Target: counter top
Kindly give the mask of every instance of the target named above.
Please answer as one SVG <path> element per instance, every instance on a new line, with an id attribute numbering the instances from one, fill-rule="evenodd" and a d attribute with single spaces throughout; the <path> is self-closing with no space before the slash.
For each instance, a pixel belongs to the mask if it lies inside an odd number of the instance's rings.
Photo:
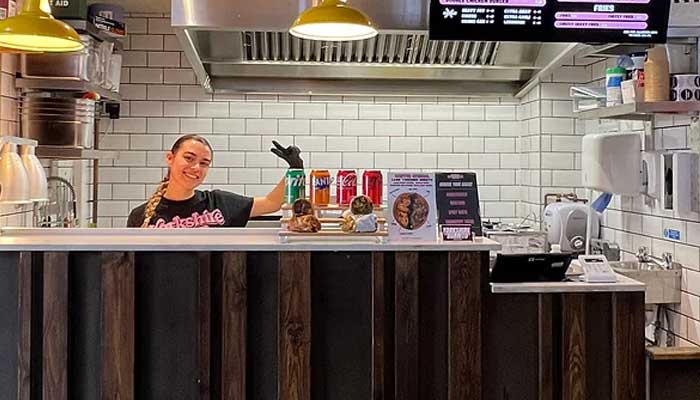
<path id="1" fill-rule="evenodd" d="M 372 238 L 360 238 L 342 237 L 337 239 L 321 238 L 317 240 L 299 240 L 288 243 L 280 243 L 278 235 L 279 229 L 265 228 L 172 229 L 168 230 L 142 229 L 131 228 L 97 229 L 78 228 L 72 229 L 40 229 L 6 228 L 0 230 L 0 251 L 242 251 L 486 251 L 499 250 L 501 246 L 497 242 L 484 238 L 478 238 L 474 241 L 463 242 L 423 241 L 413 241 L 378 243 Z"/>
<path id="2" fill-rule="evenodd" d="M 632 279 L 617 273 L 617 283 L 589 283 L 578 281 L 552 282 L 533 282 L 511 283 L 491 283 L 492 293 L 509 293 L 513 294 L 520 293 L 581 293 L 604 292 L 632 292 L 645 290 L 645 284 Z"/>

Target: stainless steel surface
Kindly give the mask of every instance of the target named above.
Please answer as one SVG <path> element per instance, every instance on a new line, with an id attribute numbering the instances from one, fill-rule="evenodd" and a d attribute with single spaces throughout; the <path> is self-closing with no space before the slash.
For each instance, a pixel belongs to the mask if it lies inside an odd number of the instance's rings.
<path id="1" fill-rule="evenodd" d="M 647 247 L 641 246 L 635 255 L 640 263 L 650 263 L 655 264 L 660 267 L 664 269 L 672 269 L 673 263 L 673 257 L 672 253 L 668 252 L 662 253 L 661 257 L 658 257 L 651 255 Z"/>
<path id="2" fill-rule="evenodd" d="M 269 30 L 286 31 L 299 13 L 315 4 L 314 0 L 260 0 L 256 1 L 238 0 L 172 0 L 172 26 L 181 27 L 213 28 L 230 27 L 252 30 Z M 383 29 L 406 30 L 427 30 L 428 24 L 428 12 L 429 2 L 422 0 L 353 0 L 352 5 L 366 13 L 375 25 Z"/>
<path id="3" fill-rule="evenodd" d="M 71 147 L 51 146 L 38 146 L 36 150 L 37 157 L 42 158 L 62 160 L 113 160 L 119 158 L 119 152 L 107 150 L 85 149 Z"/>
<path id="4" fill-rule="evenodd" d="M 682 266 L 677 263 L 671 261 L 670 268 L 659 267 L 656 263 L 633 261 L 625 261 L 623 262 L 610 262 L 610 266 L 616 272 L 643 283 L 646 285 L 645 302 L 648 304 L 669 304 L 680 303 Z"/>
<path id="5" fill-rule="evenodd" d="M 78 225 L 76 210 L 76 194 L 74 189 L 70 182 L 63 178 L 54 176 L 47 177 L 49 192 L 49 201 L 38 208 L 37 213 L 37 222 L 39 227 L 44 228 L 72 228 Z"/>
<path id="6" fill-rule="evenodd" d="M 615 119 L 638 120 L 649 120 L 653 119 L 655 114 L 663 113 L 668 114 L 673 114 L 696 115 L 700 112 L 700 101 L 681 102 L 663 101 L 664 102 L 640 103 L 630 103 L 617 106 L 600 108 L 586 111 L 576 112 L 573 114 L 580 119 Z"/>
<path id="7" fill-rule="evenodd" d="M 88 82 L 72 80 L 60 80 L 36 79 L 18 78 L 15 83 L 16 87 L 20 89 L 42 91 L 46 90 L 57 91 L 76 92 L 74 91 L 93 92 L 98 94 L 102 99 L 116 102 L 121 101 L 121 96 L 116 92 L 108 90 L 92 84 Z"/>
<path id="8" fill-rule="evenodd" d="M 93 144 L 93 135 L 95 120 L 95 102 L 91 100 L 54 97 L 38 97 L 24 96 L 21 101 L 20 106 L 21 133 L 22 137 L 37 140 L 40 145 L 46 145 L 85 148 L 91 148 Z"/>
<path id="9" fill-rule="evenodd" d="M 405 96 L 430 94 L 436 83 L 443 83 L 440 95 L 472 96 L 483 92 L 483 81 L 498 83 L 491 93 L 513 95 L 527 82 L 532 82 L 540 71 L 563 61 L 575 45 L 563 44 L 445 41 L 428 41 L 428 2 L 421 0 L 354 0 L 352 4 L 367 13 L 380 30 L 380 36 L 367 40 L 341 43 L 303 40 L 291 37 L 286 30 L 299 12 L 312 5 L 312 0 L 264 0 L 253 2 L 241 0 L 172 0 L 172 23 L 186 55 L 204 88 L 210 92 L 226 93 L 355 94 L 379 93 Z M 338 80 L 370 80 L 366 86 L 339 83 Z M 453 85 L 455 81 L 479 82 L 479 85 Z M 247 78 L 242 87 L 240 78 Z M 272 84 L 268 78 L 276 78 Z"/>

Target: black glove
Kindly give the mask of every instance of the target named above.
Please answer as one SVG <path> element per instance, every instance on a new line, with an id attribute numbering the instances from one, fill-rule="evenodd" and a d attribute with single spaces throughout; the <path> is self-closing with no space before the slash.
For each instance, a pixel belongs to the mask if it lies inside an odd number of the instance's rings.
<path id="1" fill-rule="evenodd" d="M 304 169 L 303 162 L 300 156 L 301 150 L 297 147 L 293 145 L 286 147 L 281 146 L 277 141 L 272 141 L 276 148 L 271 148 L 271 152 L 284 160 L 288 163 L 290 168 L 295 169 Z"/>

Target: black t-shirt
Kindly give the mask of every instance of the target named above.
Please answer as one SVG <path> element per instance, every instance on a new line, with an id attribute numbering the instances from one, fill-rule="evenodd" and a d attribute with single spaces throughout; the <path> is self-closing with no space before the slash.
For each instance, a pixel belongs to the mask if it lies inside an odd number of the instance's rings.
<path id="1" fill-rule="evenodd" d="M 175 201 L 162 198 L 156 209 L 155 215 L 151 219 L 149 228 L 197 228 L 220 227 L 244 227 L 248 221 L 253 204 L 253 198 L 248 197 L 229 192 L 217 190 L 211 191 L 197 191 L 189 200 Z M 144 219 L 145 203 L 131 211 L 126 227 L 141 227 Z"/>

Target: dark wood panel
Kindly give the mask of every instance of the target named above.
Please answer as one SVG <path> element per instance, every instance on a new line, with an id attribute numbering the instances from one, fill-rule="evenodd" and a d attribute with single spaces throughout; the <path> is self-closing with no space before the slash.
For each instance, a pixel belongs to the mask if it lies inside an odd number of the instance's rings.
<path id="1" fill-rule="evenodd" d="M 586 367 L 587 369 L 585 328 L 586 324 L 586 298 L 584 294 L 562 294 L 562 366 L 563 370 L 562 387 L 562 398 L 565 400 L 587 400 L 586 387 Z"/>
<path id="2" fill-rule="evenodd" d="M 135 397 L 144 400 L 154 399 L 185 400 L 195 399 L 199 396 L 200 388 L 198 382 L 200 375 L 198 334 L 199 330 L 199 254 L 187 252 L 155 252 L 151 253 L 137 253 L 135 257 L 136 271 L 136 322 Z"/>
<path id="3" fill-rule="evenodd" d="M 247 285 L 248 302 L 247 339 L 247 400 L 274 400 L 278 399 L 279 326 L 280 322 L 279 303 L 279 285 L 280 281 L 279 258 L 279 253 L 267 252 L 249 252 L 247 256 Z"/>
<path id="4" fill-rule="evenodd" d="M 43 311 L 43 354 L 42 385 L 43 399 L 58 400 L 68 400 L 68 279 L 68 253 L 48 252 L 44 254 L 43 276 L 44 280 L 43 285 L 44 300 Z"/>
<path id="5" fill-rule="evenodd" d="M 247 293 L 247 278 L 246 257 L 245 253 L 233 253 L 229 252 L 223 254 L 222 277 L 222 359 L 221 367 L 222 381 L 222 399 L 245 400 L 246 396 L 246 371 Z"/>
<path id="6" fill-rule="evenodd" d="M 644 307 L 644 292 L 633 292 L 629 293 L 615 293 L 612 298 L 613 308 L 613 400 L 645 400 L 645 388 L 644 329 L 645 320 Z"/>
<path id="7" fill-rule="evenodd" d="M 135 287 L 134 253 L 106 252 L 102 254 L 102 363 L 102 399 L 112 399 L 129 400 L 134 398 L 134 331 L 135 315 L 134 311 Z"/>
<path id="8" fill-rule="evenodd" d="M 0 398 L 16 399 L 20 391 L 18 383 L 18 375 L 21 371 L 20 348 L 18 344 L 21 339 L 21 332 L 22 328 L 20 320 L 21 316 L 21 287 L 20 257 L 18 253 L 0 253 L 0 384 Z"/>
<path id="9" fill-rule="evenodd" d="M 449 308 L 448 297 L 449 288 L 448 263 L 448 255 L 444 252 L 421 252 L 419 256 L 419 347 L 419 398 L 423 399 L 428 398 L 432 400 L 448 400 L 448 361 L 449 357 L 448 342 L 448 312 Z"/>
<path id="10" fill-rule="evenodd" d="M 670 360 L 648 360 L 649 366 L 649 400 L 697 400 L 700 394 L 700 360 L 681 360 L 676 361 Z"/>
<path id="11" fill-rule="evenodd" d="M 489 294 L 486 308 L 482 317 L 485 321 L 482 336 L 482 399 L 487 400 L 538 400 L 538 367 L 538 327 L 537 322 L 538 294 Z M 466 348 L 461 351 L 471 351 L 471 348 Z"/>
<path id="12" fill-rule="evenodd" d="M 280 266 L 280 293 L 279 297 L 280 321 L 279 329 L 280 333 L 279 368 L 279 400 L 310 400 L 310 392 L 311 304 L 310 269 L 310 252 L 285 252 L 280 254 L 279 262 Z"/>
<path id="13" fill-rule="evenodd" d="M 372 307 L 373 311 L 372 326 L 372 400 L 385 400 L 384 388 L 385 384 L 385 376 L 384 372 L 385 364 L 384 338 L 385 334 L 385 293 L 384 286 L 385 282 L 384 259 L 384 253 L 376 252 L 372 254 Z"/>
<path id="14" fill-rule="evenodd" d="M 199 385 L 199 399 L 203 400 L 207 400 L 211 398 L 211 352 L 212 348 L 211 321 L 212 284 L 211 280 L 212 276 L 211 253 L 199 253 L 198 286 L 199 303 L 198 304 L 198 341 Z"/>
<path id="15" fill-rule="evenodd" d="M 30 400 L 31 390 L 30 372 L 31 370 L 31 334 L 32 288 L 31 253 L 27 252 L 23 252 L 19 254 L 18 288 L 19 290 L 19 332 L 18 355 L 18 393 L 17 400 Z"/>
<path id="16" fill-rule="evenodd" d="M 613 374 L 612 367 L 612 293 L 586 293 L 586 326 L 585 330 L 586 346 L 586 383 L 586 394 L 589 399 L 604 400 L 612 400 L 612 378 Z"/>
<path id="17" fill-rule="evenodd" d="M 70 252 L 69 257 L 69 338 L 68 344 L 69 354 L 68 388 L 70 400 L 92 400 L 101 398 L 103 391 L 102 373 L 103 353 L 103 317 L 104 313 L 102 288 L 103 290 L 102 254 L 98 252 Z"/>
<path id="18" fill-rule="evenodd" d="M 419 396 L 419 315 L 419 254 L 415 252 L 396 252 L 395 257 L 395 389 L 396 399 L 407 400 L 417 400 Z"/>
<path id="19" fill-rule="evenodd" d="M 482 323 L 482 287 L 481 283 L 482 275 L 481 254 L 476 252 L 450 252 L 448 257 L 449 291 L 449 369 L 448 398 L 452 400 L 473 399 L 481 399 L 482 388 L 481 375 L 482 359 L 481 355 L 482 341 L 481 333 Z"/>
<path id="20" fill-rule="evenodd" d="M 554 358 L 552 334 L 553 330 L 552 318 L 553 312 L 553 295 L 549 294 L 538 294 L 538 388 L 540 400 L 554 400 Z"/>

